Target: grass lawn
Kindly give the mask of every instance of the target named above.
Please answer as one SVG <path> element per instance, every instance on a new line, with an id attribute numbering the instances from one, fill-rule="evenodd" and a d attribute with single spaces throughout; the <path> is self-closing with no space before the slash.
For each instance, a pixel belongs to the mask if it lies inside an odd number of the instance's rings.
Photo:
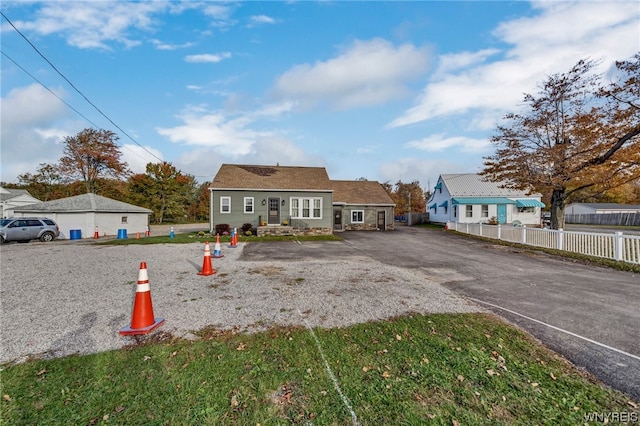
<path id="1" fill-rule="evenodd" d="M 159 331 L 122 350 L 43 361 L 35 360 L 22 364 L 2 367 L 1 424 L 158 424 L 237 424 L 258 425 L 295 424 L 344 425 L 358 423 L 363 425 L 406 424 L 476 425 L 481 424 L 585 424 L 585 417 L 595 413 L 638 412 L 637 403 L 623 395 L 602 386 L 523 333 L 491 315 L 477 314 L 411 315 L 338 329 L 279 328 L 256 334 L 246 334 L 212 329 L 200 331 L 200 339 L 193 341 L 177 340 Z"/>
<path id="2" fill-rule="evenodd" d="M 135 244 L 160 244 L 173 243 L 177 244 L 186 243 L 193 243 L 195 242 L 204 244 L 207 240 L 211 244 L 215 244 L 216 236 L 204 231 L 199 232 L 181 233 L 174 233 L 173 239 L 168 235 L 146 237 L 142 236 L 139 238 L 129 236 L 127 239 L 110 239 L 102 241 L 97 241 L 96 244 L 122 245 Z M 339 236 L 333 235 L 303 236 L 263 236 L 259 237 L 254 235 L 253 236 L 239 235 L 238 242 L 283 241 L 339 241 L 343 239 Z M 220 237 L 220 243 L 230 243 L 230 238 L 227 234 Z"/>

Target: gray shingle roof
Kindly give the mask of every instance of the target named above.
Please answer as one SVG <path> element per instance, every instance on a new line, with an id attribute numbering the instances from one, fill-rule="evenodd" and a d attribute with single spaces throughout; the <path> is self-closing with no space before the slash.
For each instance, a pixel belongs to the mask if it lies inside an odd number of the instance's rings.
<path id="1" fill-rule="evenodd" d="M 246 165 L 222 164 L 209 188 L 216 189 L 253 189 L 276 190 L 311 190 L 326 191 L 330 189 L 328 176 L 324 167 L 267 166 L 263 165 Z"/>
<path id="2" fill-rule="evenodd" d="M 539 196 L 539 194 L 527 194 L 526 192 L 507 188 L 501 188 L 499 183 L 483 181 L 481 175 L 468 173 L 466 174 L 442 174 L 441 178 L 452 197 L 480 197 L 484 196 L 516 197 L 522 197 Z"/>
<path id="3" fill-rule="evenodd" d="M 152 213 L 151 210 L 90 193 L 71 197 L 59 199 L 41 203 L 33 204 L 13 209 L 17 212 L 99 212 L 139 213 Z"/>

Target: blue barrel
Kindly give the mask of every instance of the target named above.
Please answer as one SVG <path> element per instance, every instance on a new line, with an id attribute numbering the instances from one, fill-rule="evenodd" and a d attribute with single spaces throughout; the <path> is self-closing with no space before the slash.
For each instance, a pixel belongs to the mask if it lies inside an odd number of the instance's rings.
<path id="1" fill-rule="evenodd" d="M 125 229 L 118 229 L 117 239 L 126 239 L 127 237 L 127 230 Z"/>
<path id="2" fill-rule="evenodd" d="M 70 231 L 70 240 L 77 240 L 82 238 L 81 230 L 77 229 L 73 229 L 71 230 Z"/>

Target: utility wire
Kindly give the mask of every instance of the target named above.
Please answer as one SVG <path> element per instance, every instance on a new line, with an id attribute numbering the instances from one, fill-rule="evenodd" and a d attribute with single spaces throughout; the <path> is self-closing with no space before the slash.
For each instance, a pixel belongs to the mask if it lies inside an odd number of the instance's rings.
<path id="1" fill-rule="evenodd" d="M 23 67 L 3 51 L 1 53 L 15 65 L 28 75 L 39 84 L 57 98 L 67 106 L 91 124 L 96 127 L 101 127 L 99 126 L 77 110 L 52 90 L 39 80 Z"/>
<path id="2" fill-rule="evenodd" d="M 161 162 L 165 162 L 164 161 L 146 148 L 132 137 L 119 126 L 101 110 L 90 100 L 61 72 L 58 69 L 44 54 L 40 52 L 38 48 L 21 32 L 20 32 L 4 13 L 0 11 L 2 16 L 12 27 L 35 51 L 79 94 L 105 118 L 132 141 L 149 154 Z"/>

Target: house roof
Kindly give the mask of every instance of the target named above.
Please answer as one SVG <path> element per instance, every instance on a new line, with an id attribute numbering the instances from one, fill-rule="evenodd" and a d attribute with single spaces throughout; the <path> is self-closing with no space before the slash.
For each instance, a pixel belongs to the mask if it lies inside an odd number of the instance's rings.
<path id="1" fill-rule="evenodd" d="M 2 189 L 0 192 L 0 199 L 1 201 L 5 201 L 16 197 L 22 196 L 26 196 L 30 198 L 35 199 L 27 190 L 21 189 L 16 189 L 2 188 L 0 187 Z"/>
<path id="2" fill-rule="evenodd" d="M 612 203 L 571 203 L 574 205 L 580 205 L 589 207 L 594 209 L 607 210 L 630 210 L 634 211 L 636 210 L 640 210 L 640 205 L 635 205 Z"/>
<path id="3" fill-rule="evenodd" d="M 222 164 L 209 188 L 216 189 L 244 189 L 267 190 L 307 190 L 326 191 L 330 190 L 329 178 L 324 167 L 273 166 L 263 165 L 246 165 Z"/>
<path id="4" fill-rule="evenodd" d="M 507 188 L 501 188 L 499 183 L 484 181 L 480 175 L 468 173 L 466 174 L 444 174 L 440 175 L 443 182 L 452 197 L 532 197 L 541 196 L 538 194 L 527 194 L 526 192 Z"/>
<path id="5" fill-rule="evenodd" d="M 330 188 L 334 190 L 333 203 L 380 205 L 395 205 L 393 200 L 381 184 L 376 181 L 358 181 L 336 180 L 330 180 Z"/>
<path id="6" fill-rule="evenodd" d="M 54 212 L 58 213 L 67 212 L 107 212 L 130 213 L 152 213 L 151 210 L 90 193 L 76 196 L 28 205 L 14 209 L 15 212 Z"/>

